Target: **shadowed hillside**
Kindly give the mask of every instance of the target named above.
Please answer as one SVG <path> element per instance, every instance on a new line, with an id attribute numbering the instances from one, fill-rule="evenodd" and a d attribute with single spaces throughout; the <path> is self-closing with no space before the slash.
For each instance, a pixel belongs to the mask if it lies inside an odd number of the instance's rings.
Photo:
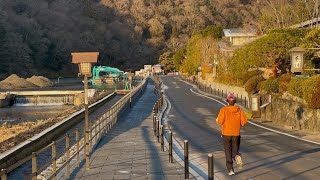
<path id="1" fill-rule="evenodd" d="M 0 78 L 2 79 L 13 73 L 23 77 L 34 75 L 43 75 L 47 77 L 68 76 L 75 76 L 78 68 L 70 63 L 70 52 L 79 51 L 100 51 L 99 64 L 114 66 L 126 70 L 140 69 L 144 63 L 157 63 L 159 55 L 169 49 L 174 52 L 183 47 L 193 32 L 200 30 L 209 25 L 220 25 L 224 27 L 234 27 L 252 25 L 262 29 L 259 22 L 260 10 L 270 1 L 242 0 L 202 0 L 198 1 L 192 0 L 0 0 Z"/>

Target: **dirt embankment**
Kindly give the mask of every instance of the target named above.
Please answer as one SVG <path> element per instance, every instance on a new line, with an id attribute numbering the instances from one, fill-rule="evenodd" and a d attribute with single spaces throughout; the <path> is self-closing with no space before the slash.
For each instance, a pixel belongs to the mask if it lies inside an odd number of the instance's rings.
<path id="1" fill-rule="evenodd" d="M 53 86 L 53 84 L 49 79 L 42 76 L 33 76 L 27 79 L 21 78 L 15 74 L 13 74 L 11 75 L 2 81 L 0 81 L 0 89 L 14 89 L 27 88 L 44 87 L 48 87 Z"/>

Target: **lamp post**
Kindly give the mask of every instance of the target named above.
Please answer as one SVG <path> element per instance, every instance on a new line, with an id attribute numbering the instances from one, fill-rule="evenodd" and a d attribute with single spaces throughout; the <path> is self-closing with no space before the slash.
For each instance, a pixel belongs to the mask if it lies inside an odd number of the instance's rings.
<path id="1" fill-rule="evenodd" d="M 305 69 L 303 68 L 304 60 L 304 52 L 306 52 L 308 50 L 319 50 L 320 48 L 305 48 L 295 47 L 289 50 L 291 62 L 291 72 L 295 74 L 300 74 L 305 70 L 320 70 L 318 69 Z M 314 54 L 314 55 L 318 57 L 320 57 L 320 51 L 319 51 Z"/>
<path id="2" fill-rule="evenodd" d="M 84 76 L 84 91 L 85 119 L 85 125 L 84 129 L 85 133 L 84 132 L 85 140 L 85 146 L 84 153 L 86 157 L 86 169 L 90 169 L 89 145 L 89 121 L 88 102 L 88 79 L 91 75 L 92 63 L 96 63 L 98 58 L 99 53 L 97 52 L 74 52 L 76 53 L 71 53 L 72 57 L 72 63 L 77 64 L 78 64 L 79 70 L 78 76 Z"/>
<path id="3" fill-rule="evenodd" d="M 294 73 L 301 74 L 303 71 L 303 55 L 306 50 L 302 48 L 298 47 L 295 47 L 289 50 L 290 54 L 291 64 L 291 72 Z"/>

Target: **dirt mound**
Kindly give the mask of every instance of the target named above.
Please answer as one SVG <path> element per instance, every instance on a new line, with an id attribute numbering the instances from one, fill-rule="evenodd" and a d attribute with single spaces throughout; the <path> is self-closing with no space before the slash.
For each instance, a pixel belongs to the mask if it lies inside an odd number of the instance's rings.
<path id="1" fill-rule="evenodd" d="M 41 76 L 32 76 L 31 78 L 27 78 L 26 80 L 40 87 L 49 87 L 53 86 L 53 84 L 48 78 Z"/>
<path id="2" fill-rule="evenodd" d="M 0 82 L 0 89 L 11 89 L 24 88 L 37 87 L 36 85 L 30 82 L 23 78 L 21 78 L 15 74 L 12 74 L 4 80 Z"/>

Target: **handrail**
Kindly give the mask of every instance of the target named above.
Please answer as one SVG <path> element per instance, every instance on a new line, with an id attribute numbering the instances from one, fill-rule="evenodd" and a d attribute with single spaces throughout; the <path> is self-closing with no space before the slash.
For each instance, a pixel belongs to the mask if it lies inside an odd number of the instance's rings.
<path id="1" fill-rule="evenodd" d="M 9 173 L 23 164 L 31 160 L 36 160 L 32 164 L 32 172 L 34 172 L 25 178 L 27 179 L 37 179 L 39 175 L 41 176 L 45 176 L 46 179 L 52 179 L 56 177 L 60 173 L 62 169 L 67 168 L 66 171 L 67 172 L 66 177 L 70 176 L 71 168 L 70 162 L 84 150 L 84 137 L 79 135 L 78 130 L 77 129 L 61 137 L 55 141 L 28 156 L 17 163 L 12 165 L 6 169 L 2 169 L 0 172 L 0 176 L 1 180 L 7 180 L 7 174 Z M 144 79 L 140 84 L 123 97 L 117 102 L 107 111 L 99 117 L 91 121 L 92 125 L 89 129 L 91 138 L 89 140 L 91 145 L 89 155 L 97 145 L 103 136 L 103 132 L 107 132 L 115 125 L 117 121 L 119 116 L 119 112 L 124 108 L 130 104 L 132 97 L 135 101 L 136 96 L 144 89 L 146 85 L 147 79 Z M 64 150 L 60 153 L 56 155 L 55 159 L 52 158 L 41 167 L 37 168 L 37 156 L 53 147 L 57 143 L 64 139 L 66 140 L 66 145 Z M 76 133 L 76 141 L 70 144 L 70 140 L 69 135 Z M 57 172 L 53 172 L 53 163 L 55 163 L 56 168 L 55 171 Z M 50 172 L 49 174 L 42 174 L 43 171 Z M 76 158 L 77 164 L 80 164 L 80 160 Z M 85 159 L 84 157 L 79 159 Z"/>

